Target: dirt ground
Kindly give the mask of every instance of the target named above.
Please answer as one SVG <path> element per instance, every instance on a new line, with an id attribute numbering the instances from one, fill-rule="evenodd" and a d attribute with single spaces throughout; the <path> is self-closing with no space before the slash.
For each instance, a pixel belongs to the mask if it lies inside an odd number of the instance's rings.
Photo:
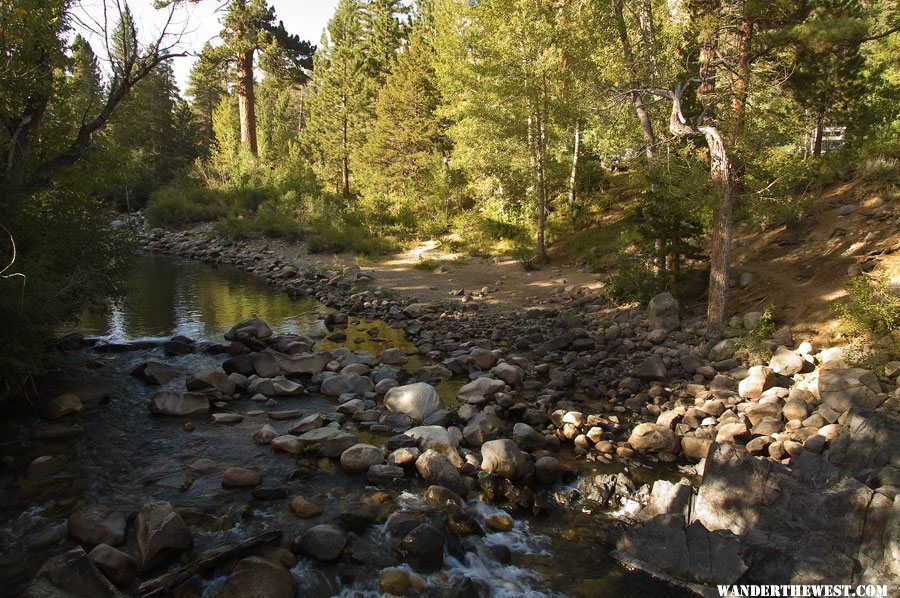
<path id="1" fill-rule="evenodd" d="M 781 227 L 766 231 L 746 226 L 735 229 L 731 274 L 736 282 L 746 272 L 753 276 L 746 288 L 733 287 L 730 299 L 731 315 L 771 308 L 779 324 L 789 326 L 797 337 L 820 343 L 834 342 L 836 325 L 835 302 L 844 297 L 849 268 L 856 265 L 864 271 L 886 272 L 896 286 L 900 284 L 900 206 L 877 195 L 861 198 L 852 182 L 834 188 L 815 201 L 813 213 L 793 228 Z M 357 264 L 374 277 L 373 285 L 422 301 L 464 301 L 459 291 L 476 294 L 485 310 L 519 309 L 545 302 L 560 290 L 586 289 L 598 293 L 602 290 L 602 276 L 571 264 L 559 249 L 565 242 L 550 250 L 551 262 L 538 271 L 526 271 L 520 262 L 507 258 L 474 258 L 448 253 L 435 241 L 423 242 L 411 250 L 378 260 L 360 260 L 351 255 L 308 254 L 303 245 L 277 240 L 242 241 L 257 251 L 267 251 L 289 263 L 327 268 Z M 435 271 L 414 267 L 425 261 L 442 264 Z"/>

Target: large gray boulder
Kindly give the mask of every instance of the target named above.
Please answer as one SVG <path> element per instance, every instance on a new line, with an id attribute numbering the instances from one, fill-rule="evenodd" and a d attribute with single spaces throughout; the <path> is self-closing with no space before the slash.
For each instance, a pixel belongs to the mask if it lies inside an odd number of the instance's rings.
<path id="1" fill-rule="evenodd" d="M 240 560 L 234 567 L 225 582 L 218 598 L 293 598 L 297 592 L 297 583 L 294 577 L 281 562 L 257 556 L 252 556 Z"/>
<path id="2" fill-rule="evenodd" d="M 676 329 L 680 326 L 679 305 L 677 300 L 670 293 L 666 292 L 654 296 L 649 302 L 647 310 L 648 328 L 651 330 L 664 329 L 671 331 Z"/>
<path id="3" fill-rule="evenodd" d="M 858 368 L 844 368 L 842 369 L 832 369 L 819 372 L 817 382 L 810 387 L 810 391 L 824 404 L 838 412 L 843 412 L 853 407 L 868 409 L 877 408 L 884 400 L 884 395 L 880 396 L 881 390 L 877 376 L 869 370 Z"/>
<path id="4" fill-rule="evenodd" d="M 443 403 L 436 389 L 429 384 L 422 382 L 391 388 L 385 395 L 384 402 L 385 406 L 389 411 L 400 412 L 409 416 L 414 422 L 419 424 L 443 407 Z"/>
<path id="5" fill-rule="evenodd" d="M 342 529 L 332 524 L 322 524 L 312 527 L 300 536 L 296 542 L 297 549 L 301 553 L 321 561 L 335 561 L 343 551 L 348 541 L 348 536 Z"/>
<path id="6" fill-rule="evenodd" d="M 462 431 L 463 437 L 470 446 L 477 447 L 482 446 L 485 442 L 496 439 L 499 437 L 503 429 L 503 423 L 493 412 L 480 412 L 470 419 Z"/>
<path id="7" fill-rule="evenodd" d="M 191 392 L 185 393 L 181 393 L 169 391 L 165 391 L 156 394 L 151 398 L 148 407 L 150 413 L 161 415 L 165 415 L 182 416 L 208 412 L 210 408 L 208 397 L 204 394 Z"/>
<path id="8" fill-rule="evenodd" d="M 799 354 L 783 346 L 779 346 L 774 354 L 771 358 L 768 367 L 777 374 L 788 376 L 792 376 L 798 373 L 803 369 L 805 362 Z"/>
<path id="9" fill-rule="evenodd" d="M 235 384 L 223 369 L 217 368 L 198 372 L 190 376 L 186 381 L 186 387 L 188 391 L 198 391 L 217 390 L 226 395 L 231 395 L 235 393 L 237 389 Z"/>
<path id="10" fill-rule="evenodd" d="M 234 326 L 224 335 L 226 340 L 235 341 L 239 341 L 250 338 L 255 339 L 264 339 L 272 336 L 272 331 L 265 321 L 255 315 L 240 322 Z"/>
<path id="11" fill-rule="evenodd" d="M 136 377 L 149 384 L 160 385 L 164 384 L 180 376 L 180 372 L 175 368 L 169 365 L 153 361 L 146 361 L 141 364 L 131 371 L 131 375 Z"/>
<path id="12" fill-rule="evenodd" d="M 467 489 L 457 469 L 447 456 L 430 448 L 419 456 L 415 464 L 419 475 L 428 483 L 448 488 L 460 496 L 465 496 Z"/>
<path id="13" fill-rule="evenodd" d="M 481 447 L 482 462 L 481 467 L 485 472 L 494 474 L 515 481 L 525 473 L 526 465 L 525 455 L 513 441 L 508 439 L 496 439 L 484 443 Z"/>
<path id="14" fill-rule="evenodd" d="M 303 452 L 330 458 L 337 458 L 345 451 L 357 443 L 357 435 L 330 427 L 323 427 L 314 429 L 304 433 L 297 438 L 301 451 Z"/>
<path id="15" fill-rule="evenodd" d="M 50 558 L 40 567 L 35 576 L 23 594 L 22 598 L 74 598 L 78 597 L 105 598 L 125 598 L 90 561 L 83 548 L 77 547 L 67 552 Z"/>
<path id="16" fill-rule="evenodd" d="M 474 404 L 480 404 L 486 402 L 488 398 L 501 391 L 505 388 L 506 384 L 504 381 L 486 377 L 480 377 L 475 380 L 461 387 L 457 393 L 457 398 L 462 402 Z"/>
<path id="17" fill-rule="evenodd" d="M 320 392 L 327 396 L 332 396 L 336 397 L 346 393 L 357 394 L 362 394 L 374 390 L 375 385 L 371 378 L 355 374 L 339 374 L 326 378 L 321 385 Z"/>
<path id="18" fill-rule="evenodd" d="M 655 380 L 665 380 L 667 376 L 667 368 L 659 356 L 654 355 L 646 358 L 634 368 L 634 376 L 644 381 Z"/>
<path id="19" fill-rule="evenodd" d="M 140 558 L 140 569 L 145 572 L 169 563 L 178 558 L 181 553 L 191 548 L 193 541 L 192 537 L 180 515 L 174 510 L 171 504 L 165 501 L 149 501 L 142 506 L 136 518 L 136 535 Z"/>
<path id="20" fill-rule="evenodd" d="M 100 506 L 79 508 L 70 515 L 67 521 L 69 534 L 79 542 L 92 547 L 99 544 L 107 544 L 113 546 L 121 545 L 125 541 L 126 521 L 124 516 L 121 512 Z"/>
<path id="21" fill-rule="evenodd" d="M 679 447 L 678 439 L 673 431 L 669 427 L 654 423 L 642 423 L 635 427 L 629 437 L 628 442 L 635 451 L 642 453 L 676 453 Z"/>
<path id="22" fill-rule="evenodd" d="M 385 460 L 381 449 L 369 444 L 357 443 L 344 451 L 341 455 L 340 460 L 341 466 L 344 471 L 348 473 L 363 473 L 369 470 L 370 466 L 383 464 Z"/>

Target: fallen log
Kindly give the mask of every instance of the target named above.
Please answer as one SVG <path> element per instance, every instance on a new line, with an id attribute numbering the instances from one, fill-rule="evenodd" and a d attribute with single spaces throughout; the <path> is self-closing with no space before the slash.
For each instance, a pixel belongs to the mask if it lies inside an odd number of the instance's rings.
<path id="1" fill-rule="evenodd" d="M 199 558 L 175 570 L 145 582 L 139 586 L 139 595 L 143 598 L 149 598 L 165 596 L 176 586 L 186 581 L 194 575 L 204 570 L 215 567 L 230 560 L 243 556 L 258 547 L 273 542 L 280 541 L 283 535 L 280 530 L 272 530 L 248 539 L 230 548 L 220 551 L 216 549 L 209 551 Z"/>

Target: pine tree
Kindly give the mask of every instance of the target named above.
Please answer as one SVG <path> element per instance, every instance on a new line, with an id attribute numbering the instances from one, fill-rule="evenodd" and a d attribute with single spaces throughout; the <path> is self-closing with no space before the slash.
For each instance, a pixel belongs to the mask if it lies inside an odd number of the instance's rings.
<path id="1" fill-rule="evenodd" d="M 340 0 L 314 59 L 314 77 L 310 86 L 309 109 L 309 125 L 306 131 L 305 141 L 312 154 L 321 179 L 332 184 L 336 192 L 348 199 L 351 195 L 351 160 L 357 156 L 365 141 L 366 128 L 369 124 L 373 87 L 369 75 L 369 61 L 365 51 L 365 41 L 362 20 L 362 6 L 359 0 Z"/>
<path id="2" fill-rule="evenodd" d="M 408 46 L 401 51 L 393 68 L 380 91 L 375 107 L 376 119 L 363 151 L 365 189 L 367 194 L 386 193 L 401 199 L 407 205 L 426 200 L 435 187 L 435 177 L 442 177 L 444 156 L 448 149 L 448 142 L 437 113 L 440 99 L 431 62 L 432 50 L 419 31 L 414 30 Z"/>
<path id="3" fill-rule="evenodd" d="M 227 62 L 221 58 L 219 49 L 213 47 L 207 42 L 190 71 L 187 93 L 191 98 L 191 108 L 199 125 L 207 148 L 214 140 L 212 120 L 215 109 L 228 93 L 228 81 L 230 77 L 227 67 Z"/>
<path id="4" fill-rule="evenodd" d="M 366 52 L 368 59 L 370 73 L 380 84 L 389 73 L 396 58 L 397 52 L 403 43 L 406 32 L 406 26 L 401 20 L 408 11 L 399 0 L 368 0 L 364 8 L 363 18 Z"/>

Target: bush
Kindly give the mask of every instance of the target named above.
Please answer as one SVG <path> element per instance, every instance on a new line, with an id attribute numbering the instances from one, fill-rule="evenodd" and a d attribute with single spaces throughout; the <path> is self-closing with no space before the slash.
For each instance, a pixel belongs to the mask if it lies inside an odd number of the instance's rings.
<path id="1" fill-rule="evenodd" d="M 145 215 L 152 226 L 163 227 L 183 226 L 199 222 L 211 221 L 225 216 L 228 212 L 224 199 L 224 193 L 211 189 L 180 185 L 165 187 L 155 192 L 151 196 L 145 211 Z"/>
<path id="2" fill-rule="evenodd" d="M 776 325 L 774 316 L 771 308 L 767 308 L 763 312 L 758 322 L 753 328 L 743 331 L 738 337 L 738 343 L 741 347 L 738 352 L 739 357 L 751 363 L 764 363 L 771 357 L 772 350 L 768 343 L 776 332 Z"/>
<path id="3" fill-rule="evenodd" d="M 843 330 L 849 334 L 875 339 L 881 336 L 889 334 L 900 327 L 900 298 L 897 294 L 897 290 L 891 287 L 890 281 L 886 275 L 877 276 L 862 274 L 851 279 L 848 284 L 848 298 L 839 308 L 839 313 Z"/>
<path id="4" fill-rule="evenodd" d="M 618 254 L 608 259 L 606 269 L 611 270 L 616 269 L 615 273 L 604 281 L 603 294 L 611 301 L 617 303 L 626 303 L 638 301 L 647 301 L 661 290 L 659 282 L 651 267 L 646 260 L 622 249 Z"/>

